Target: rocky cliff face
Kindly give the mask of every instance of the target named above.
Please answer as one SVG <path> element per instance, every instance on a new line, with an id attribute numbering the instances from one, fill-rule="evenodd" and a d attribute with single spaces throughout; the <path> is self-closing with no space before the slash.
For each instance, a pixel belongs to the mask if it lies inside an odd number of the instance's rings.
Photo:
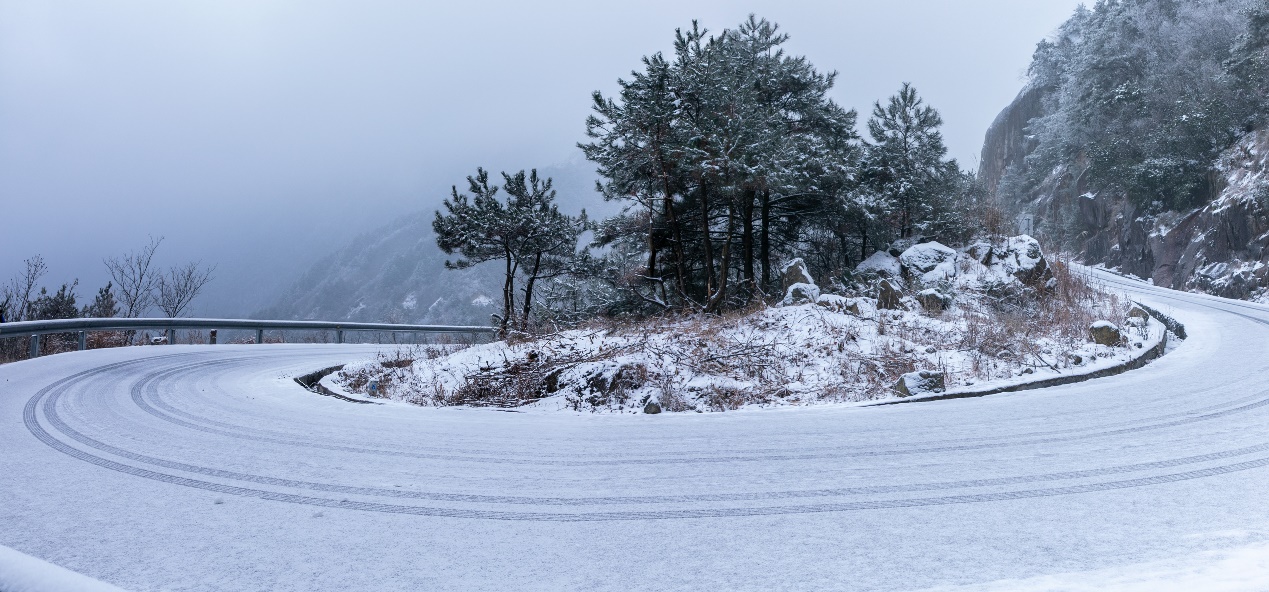
<path id="1" fill-rule="evenodd" d="M 1243 299 L 1269 300 L 1269 179 L 1269 129 L 1246 134 L 1220 158 L 1220 170 L 1225 186 L 1218 198 L 1203 207 L 1185 212 L 1144 213 L 1137 210 L 1122 194 L 1110 188 L 1093 186 L 1086 180 L 1087 165 L 1077 158 L 1050 173 L 1040 185 L 1022 190 L 1003 191 L 1002 184 L 1033 148 L 1025 134 L 1026 121 L 1043 114 L 1043 92 L 1029 87 L 1000 115 L 986 134 L 979 177 L 1008 214 L 1019 220 L 1019 226 L 1051 245 L 1060 246 L 1088 264 L 1102 264 L 1152 281 L 1157 285 Z"/>
<path id="2" fill-rule="evenodd" d="M 982 152 L 979 174 L 986 184 L 987 191 L 993 195 L 997 192 L 999 183 L 1009 166 L 1020 162 L 1035 147 L 1034 142 L 1028 139 L 1025 129 L 1030 120 L 1042 115 L 1043 89 L 1030 85 L 1021 91 L 1015 100 L 998 115 L 988 130 Z"/>

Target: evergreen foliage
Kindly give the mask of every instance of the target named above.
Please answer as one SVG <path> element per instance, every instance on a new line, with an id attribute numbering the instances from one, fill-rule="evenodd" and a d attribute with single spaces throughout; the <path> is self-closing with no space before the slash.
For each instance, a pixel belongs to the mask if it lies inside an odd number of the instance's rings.
<path id="1" fill-rule="evenodd" d="M 916 232 L 961 232 L 964 225 L 955 201 L 977 195 L 966 186 L 974 184 L 948 159 L 938 129 L 942 119 L 907 85 L 883 108 L 878 104 L 869 127 L 875 143 L 866 145 L 855 130 L 857 114 L 827 98 L 837 74 L 820 72 L 804 57 L 787 55 L 781 47 L 789 38 L 773 23 L 751 16 L 737 27 L 712 35 L 694 21 L 690 29 L 676 31 L 673 57 L 656 54 L 643 58 L 642 69 L 619 81 L 618 96 L 593 95 L 593 113 L 586 122 L 590 142 L 579 145 L 603 178 L 597 186 L 606 198 L 627 204 L 622 214 L 599 224 L 594 245 L 604 248 L 608 281 L 628 295 L 624 309 L 649 312 L 680 308 L 713 313 L 782 294 L 778 266 L 794 256 L 817 260 L 814 268 L 830 276 L 845 274 L 872 251 Z"/>
<path id="2" fill-rule="evenodd" d="M 109 318 L 117 316 L 120 310 L 113 291 L 113 282 L 108 282 L 106 286 L 100 288 L 92 303 L 85 305 L 82 312 L 82 316 L 86 318 Z"/>
<path id="3" fill-rule="evenodd" d="M 433 223 L 438 246 L 447 254 L 459 253 L 463 258 L 446 262 L 447 268 L 460 269 L 488 261 L 500 260 L 504 262 L 503 312 L 499 320 L 500 332 L 504 337 L 511 328 L 527 329 L 530 323 L 537 283 L 567 273 L 578 259 L 577 245 L 581 234 L 589 226 L 585 213 L 575 217 L 559 212 L 551 179 L 540 180 L 535 169 L 528 176 L 523 170 L 513 175 L 502 173 L 504 182 L 501 188 L 490 184 L 488 172 L 479 168 L 476 175 L 467 177 L 470 196 L 452 187 L 451 197 L 443 202 L 444 214 L 437 210 Z M 516 277 L 523 278 L 521 305 L 517 318 Z M 504 203 L 496 195 L 500 189 L 508 195 Z"/>

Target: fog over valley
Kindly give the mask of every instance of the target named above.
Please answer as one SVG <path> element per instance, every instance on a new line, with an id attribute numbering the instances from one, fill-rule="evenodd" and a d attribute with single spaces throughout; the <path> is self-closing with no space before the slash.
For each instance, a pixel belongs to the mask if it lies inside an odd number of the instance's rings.
<path id="1" fill-rule="evenodd" d="M 314 264 L 365 233 L 418 211 L 429 212 L 479 165 L 495 171 L 547 167 L 579 178 L 558 180 L 559 187 L 584 193 L 594 176 L 578 150 L 594 89 L 610 94 L 644 55 L 671 50 L 674 29 L 698 20 L 714 32 L 733 26 L 752 12 L 778 23 L 791 37 L 788 50 L 840 75 L 831 97 L 863 114 L 908 80 L 942 113 L 949 154 L 975 169 L 985 128 L 1018 91 L 1035 45 L 1075 10 L 1074 0 L 951 2 L 924 1 L 811 3 L 642 2 L 623 5 L 570 2 L 538 7 L 509 2 L 420 3 L 404 2 L 333 3 L 288 1 L 191 3 L 0 2 L 0 181 L 5 227 L 0 237 L 0 279 L 15 275 L 25 258 L 41 253 L 50 265 L 44 283 L 53 287 L 77 278 L 82 300 L 108 280 L 101 258 L 138 248 L 152 235 L 167 237 L 156 257 L 163 266 L 197 259 L 217 266 L 214 279 L 190 311 L 195 315 L 244 316 L 267 308 Z M 560 194 L 560 201 L 572 209 L 596 196 Z"/>

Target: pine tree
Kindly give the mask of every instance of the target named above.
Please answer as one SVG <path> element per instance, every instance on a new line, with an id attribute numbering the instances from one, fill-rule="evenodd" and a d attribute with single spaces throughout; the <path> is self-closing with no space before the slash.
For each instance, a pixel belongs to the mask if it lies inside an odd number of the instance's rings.
<path id="1" fill-rule="evenodd" d="M 86 318 L 110 318 L 119 315 L 119 307 L 113 292 L 113 282 L 108 282 L 106 286 L 100 288 L 92 303 L 85 305 L 82 312 L 82 316 Z"/>
<path id="2" fill-rule="evenodd" d="M 939 129 L 943 122 L 937 111 L 924 103 L 913 86 L 905 82 L 897 95 L 892 96 L 884 107 L 880 102 L 875 103 L 868 127 L 872 142 L 867 149 L 868 171 L 872 187 L 885 199 L 893 218 L 893 228 L 900 238 L 911 237 L 917 224 L 928 218 L 936 206 L 936 200 L 943 198 L 949 181 L 959 170 L 953 161 L 944 161 L 947 151 Z"/>
<path id="3" fill-rule="evenodd" d="M 500 187 L 489 184 L 488 173 L 479 168 L 476 175 L 468 177 L 469 190 L 474 196 L 459 193 L 456 186 L 452 187 L 450 198 L 442 203 L 446 213 L 437 210 L 433 223 L 438 246 L 447 254 L 459 253 L 463 258 L 445 263 L 449 269 L 462 269 L 481 263 L 500 259 L 504 262 L 503 313 L 499 320 L 500 335 L 504 337 L 516 324 L 522 331 L 529 328 L 534 292 L 538 281 L 555 277 L 568 271 L 569 263 L 576 257 L 578 237 L 588 226 L 585 214 L 575 217 L 559 212 L 551 179 L 540 180 L 535 169 L 527 177 L 523 170 L 511 176 L 504 172 L 502 189 L 508 196 L 505 204 L 496 197 Z M 524 277 L 522 310 L 516 323 L 516 276 Z"/>
<path id="4" fill-rule="evenodd" d="M 773 259 L 784 255 L 858 182 L 859 140 L 854 130 L 856 112 L 842 109 L 826 97 L 836 75 L 820 73 L 805 58 L 786 56 L 780 46 L 789 38 L 774 23 L 752 16 L 739 26 L 714 36 L 694 22 L 690 29 L 676 31 L 673 59 L 657 54 L 643 59 L 644 69 L 619 82 L 622 90 L 616 100 L 594 94 L 594 113 L 586 123 L 591 142 L 580 146 L 605 180 L 599 184 L 607 199 L 627 201 L 629 207 L 620 215 L 601 224 L 595 243 L 608 248 L 613 277 L 634 296 L 634 301 L 663 309 L 678 306 L 711 312 L 742 303 L 771 290 Z"/>

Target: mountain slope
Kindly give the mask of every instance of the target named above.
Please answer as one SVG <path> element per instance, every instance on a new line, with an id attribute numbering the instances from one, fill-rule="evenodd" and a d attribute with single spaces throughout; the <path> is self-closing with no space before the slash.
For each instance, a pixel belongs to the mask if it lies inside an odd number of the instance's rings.
<path id="1" fill-rule="evenodd" d="M 1269 273 L 1269 180 L 1264 179 L 1265 156 L 1269 146 L 1269 104 L 1261 99 L 1269 38 L 1269 5 L 1241 0 L 1200 0 L 1182 4 L 1161 0 L 1098 3 L 1093 9 L 1081 8 L 1054 36 L 1038 45 L 1028 84 L 986 132 L 979 178 L 1007 215 L 1015 219 L 1021 231 L 1074 254 L 1087 263 L 1111 266 L 1171 288 L 1204 291 L 1227 297 L 1265 299 Z"/>
<path id="2" fill-rule="evenodd" d="M 351 244 L 319 261 L 290 288 L 277 303 L 257 313 L 257 317 L 382 322 L 487 324 L 495 306 L 500 287 L 497 266 L 485 265 L 465 270 L 448 270 L 444 268 L 445 255 L 436 246 L 431 227 L 431 212 L 419 212 L 357 238 Z"/>

